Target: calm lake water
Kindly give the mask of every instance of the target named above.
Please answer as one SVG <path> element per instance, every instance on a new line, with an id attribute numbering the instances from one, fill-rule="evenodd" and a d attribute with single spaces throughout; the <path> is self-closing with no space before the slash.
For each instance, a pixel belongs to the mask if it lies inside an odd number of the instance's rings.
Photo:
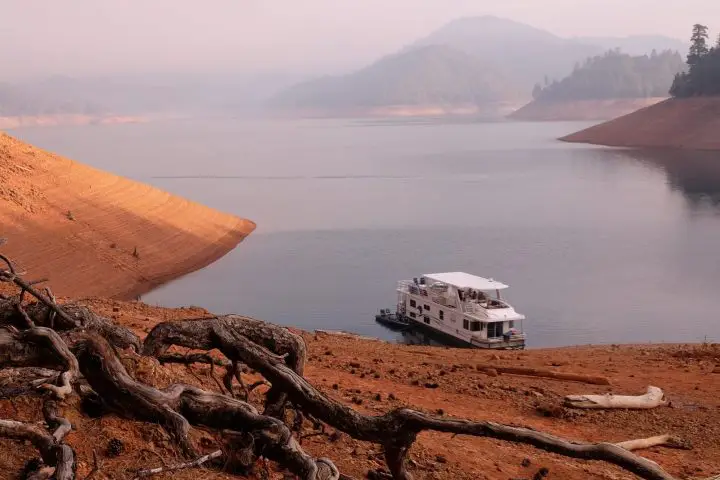
<path id="1" fill-rule="evenodd" d="M 240 247 L 213 265 L 144 296 L 145 302 L 170 306 L 201 305 L 215 312 L 235 312 L 309 329 L 341 329 L 389 339 L 397 337 L 373 321 L 377 308 L 394 306 L 396 281 L 429 272 L 462 270 L 510 283 L 506 298 L 528 318 L 524 325 L 531 347 L 600 343 L 720 341 L 720 153 L 630 151 L 563 144 L 553 139 L 588 125 L 580 123 L 441 123 L 429 121 L 285 121 L 197 120 L 135 125 L 25 129 L 11 132 L 23 139 L 103 169 L 110 170 L 256 221 L 259 228 Z"/>

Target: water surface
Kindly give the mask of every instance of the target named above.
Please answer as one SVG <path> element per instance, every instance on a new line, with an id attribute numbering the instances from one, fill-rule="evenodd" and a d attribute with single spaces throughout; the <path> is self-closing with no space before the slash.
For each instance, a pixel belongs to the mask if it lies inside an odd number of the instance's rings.
<path id="1" fill-rule="evenodd" d="M 240 247 L 215 264 L 161 288 L 142 299 L 150 303 L 173 306 L 197 304 L 216 312 L 236 312 L 303 328 L 341 329 L 386 338 L 397 337 L 373 321 L 376 309 L 395 305 L 395 281 L 428 272 L 461 270 L 501 280 L 511 286 L 506 298 L 528 318 L 524 326 L 533 347 L 596 343 L 720 341 L 720 279 L 720 155 L 713 153 L 629 151 L 560 143 L 553 139 L 587 126 L 581 123 L 496 123 L 412 121 L 197 121 L 132 125 L 24 129 L 12 133 L 32 143 L 256 221 L 259 228 Z"/>

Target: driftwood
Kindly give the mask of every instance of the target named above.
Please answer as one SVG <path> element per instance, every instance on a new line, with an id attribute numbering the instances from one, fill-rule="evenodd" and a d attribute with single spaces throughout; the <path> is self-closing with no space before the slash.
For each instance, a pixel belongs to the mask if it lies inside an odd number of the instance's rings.
<path id="1" fill-rule="evenodd" d="M 658 446 L 663 446 L 670 448 L 688 450 L 692 449 L 692 446 L 687 442 L 677 437 L 668 434 L 641 439 L 637 439 L 616 443 L 616 445 L 630 451 L 650 448 Z"/>
<path id="2" fill-rule="evenodd" d="M 106 408 L 124 417 L 161 424 L 188 458 L 197 458 L 197 451 L 188 434 L 192 425 L 222 432 L 231 452 L 238 445 L 242 458 L 240 464 L 249 465 L 261 456 L 275 461 L 304 480 L 336 480 L 343 477 L 330 459 L 313 458 L 303 451 L 283 419 L 284 405 L 292 405 L 299 418 L 306 417 L 332 426 L 356 439 L 383 445 L 388 467 L 394 479 L 407 480 L 412 478 L 406 467 L 406 458 L 418 434 L 426 430 L 491 438 L 530 445 L 573 458 L 608 461 L 648 480 L 674 480 L 660 466 L 616 444 L 575 442 L 530 429 L 484 421 L 473 421 L 432 416 L 406 408 L 394 410 L 379 416 L 364 415 L 322 394 L 303 377 L 307 349 L 302 338 L 281 327 L 243 317 L 231 316 L 158 324 L 141 344 L 126 333 L 122 327 L 110 325 L 88 309 L 77 305 L 58 306 L 50 294 L 45 295 L 19 276 L 9 261 L 8 268 L 0 271 L 0 281 L 10 282 L 37 299 L 37 304 L 25 306 L 15 299 L 1 300 L 0 313 L 0 369 L 34 367 L 47 368 L 63 372 L 47 383 L 44 393 L 59 396 L 68 395 L 68 385 L 76 384 L 78 391 L 94 396 Z M 272 386 L 266 395 L 264 414 L 248 403 L 230 396 L 181 384 L 159 389 L 135 380 L 121 363 L 116 347 L 132 347 L 146 355 L 172 361 L 179 358 L 166 352 L 172 345 L 207 351 L 217 348 L 229 361 L 226 365 L 230 382 L 235 378 L 242 382 L 238 367 L 243 364 L 259 373 Z M 36 426 L 10 420 L 0 420 L 0 437 L 30 441 L 38 448 L 45 463 L 35 477 L 52 475 L 61 480 L 73 480 L 74 453 L 62 440 L 71 425 L 55 413 L 55 404 L 48 400 L 42 412 L 53 433 L 48 433 Z M 201 354 L 187 359 L 201 360 L 215 367 L 215 360 Z M 87 385 L 77 380 L 80 374 Z M 198 465 L 198 460 L 184 465 Z"/>
<path id="3" fill-rule="evenodd" d="M 608 394 L 604 395 L 571 395 L 565 397 L 565 405 L 573 408 L 594 409 L 649 409 L 668 404 L 663 392 L 659 387 L 649 386 L 646 394 L 637 396 L 628 396 Z"/>
<path id="4" fill-rule="evenodd" d="M 151 476 L 156 474 L 190 468 L 198 467 L 207 462 L 222 456 L 222 450 L 216 451 L 198 458 L 192 461 L 165 467 L 166 466 L 149 469 L 141 470 L 137 473 L 137 478 L 142 478 Z"/>
<path id="5" fill-rule="evenodd" d="M 503 374 L 538 377 L 567 381 L 599 385 L 610 385 L 611 383 L 608 378 L 601 376 L 594 376 L 572 373 L 559 372 L 543 369 L 520 367 L 505 367 L 487 364 L 489 365 L 478 365 L 477 370 L 484 372 L 494 372 L 498 374 Z"/>

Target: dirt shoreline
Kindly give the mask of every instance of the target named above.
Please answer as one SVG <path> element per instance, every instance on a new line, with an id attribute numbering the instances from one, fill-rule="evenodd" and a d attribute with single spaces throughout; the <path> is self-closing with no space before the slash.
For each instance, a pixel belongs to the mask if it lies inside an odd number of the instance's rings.
<path id="1" fill-rule="evenodd" d="M 209 208 L 150 186 L 114 175 L 33 147 L 4 134 L 0 135 L 0 235 L 9 241 L 2 249 L 24 270 L 39 278 L 48 277 L 59 295 L 76 297 L 99 296 L 128 299 L 143 294 L 164 283 L 208 265 L 233 249 L 255 229 L 254 222 Z"/>
<path id="2" fill-rule="evenodd" d="M 630 99 L 590 100 L 566 101 L 533 101 L 507 116 L 509 119 L 521 121 L 605 121 L 631 113 L 639 109 L 650 106 L 665 100 L 665 98 L 632 98 Z"/>
<path id="3" fill-rule="evenodd" d="M 670 99 L 626 115 L 572 134 L 560 139 L 567 142 L 592 144 L 619 147 L 648 148 L 667 148 L 705 150 L 720 150 L 720 97 L 696 97 L 685 99 Z"/>
<path id="4" fill-rule="evenodd" d="M 720 345 L 607 345 L 509 351 L 464 350 L 391 344 L 383 341 L 348 336 L 296 331 L 304 336 L 309 350 L 309 362 L 304 372 L 307 379 L 326 395 L 367 414 L 382 414 L 392 409 L 406 406 L 437 415 L 493 421 L 530 427 L 575 440 L 599 442 L 614 442 L 669 433 L 691 442 L 693 450 L 676 450 L 659 447 L 640 451 L 641 455 L 657 462 L 679 479 L 701 478 L 720 473 L 720 376 L 713 372 L 720 359 Z M 529 447 L 496 440 L 424 432 L 411 450 L 411 471 L 417 480 L 531 479 L 540 468 L 549 469 L 548 479 L 579 480 L 629 480 L 637 477 L 603 462 L 573 460 Z M 75 429 L 68 439 L 78 455 L 78 478 L 82 478 L 91 470 L 93 450 L 100 452 L 111 438 L 119 438 L 125 444 L 125 453 L 117 458 L 102 458 L 103 472 L 111 478 L 132 478 L 132 471 L 157 464 L 157 457 L 145 455 L 148 449 L 173 463 L 181 457 L 161 427 L 107 415 L 101 421 L 81 415 L 75 402 L 64 407 Z M 356 441 L 341 433 L 329 440 L 334 430 L 329 428 L 326 436 L 310 436 L 301 443 L 313 456 L 331 458 L 344 473 L 360 480 L 370 470 L 382 466 L 382 449 L 377 445 Z M 158 322 L 207 316 L 210 312 L 198 307 L 175 309 L 148 306 L 142 303 L 89 298 L 83 304 L 144 336 Z M 642 394 L 649 384 L 663 388 L 671 405 L 647 411 L 579 411 L 562 408 L 562 397 L 571 394 Z M 128 355 L 126 365 L 133 368 L 137 378 L 161 388 L 179 382 L 218 391 L 208 366 L 159 365 L 147 359 L 132 360 Z M 513 375 L 487 376 L 476 366 L 491 364 L 499 366 L 522 366 L 608 377 L 611 387 Z M 33 448 L 0 439 L 0 450 L 13 453 L 0 457 L 0 471 L 19 471 L 24 461 L 35 455 Z M 0 400 L 0 416 L 35 420 L 41 414 L 36 401 L 17 399 L 13 405 L 7 400 Z M 194 480 L 199 477 L 222 479 L 244 478 L 214 471 L 185 470 L 156 479 Z M 196 438 L 206 438 L 208 452 L 214 449 L 210 434 L 198 430 Z M 271 466 L 270 478 L 285 478 Z M 253 402 L 260 402 L 263 388 L 253 395 Z M 255 376 L 248 373 L 247 381 L 254 381 Z M 246 478 L 264 478 L 259 473 Z M 313 433 L 308 423 L 306 434 Z"/>

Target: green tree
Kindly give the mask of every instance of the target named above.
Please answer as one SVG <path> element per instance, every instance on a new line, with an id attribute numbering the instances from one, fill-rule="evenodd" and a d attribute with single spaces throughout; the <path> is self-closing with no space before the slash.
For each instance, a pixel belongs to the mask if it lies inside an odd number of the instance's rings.
<path id="1" fill-rule="evenodd" d="M 691 68 L 699 63 L 700 59 L 710 51 L 707 44 L 708 34 L 708 27 L 700 24 L 694 24 L 691 39 L 691 45 L 687 59 L 687 63 Z"/>

